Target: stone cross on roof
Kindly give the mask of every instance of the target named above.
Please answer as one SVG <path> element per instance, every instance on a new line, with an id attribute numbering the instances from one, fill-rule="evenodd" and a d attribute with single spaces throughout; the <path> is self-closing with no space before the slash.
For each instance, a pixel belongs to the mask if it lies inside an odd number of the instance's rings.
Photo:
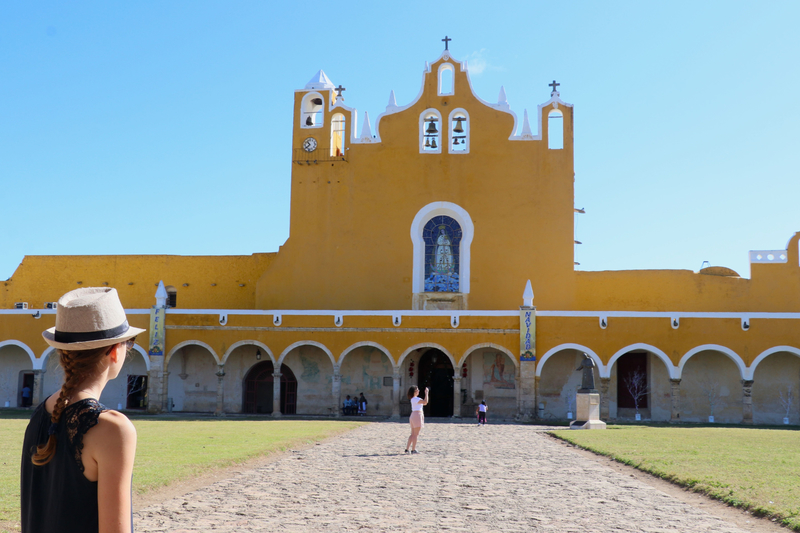
<path id="1" fill-rule="evenodd" d="M 445 38 L 441 40 L 444 42 L 445 42 L 445 50 L 448 50 L 449 41 L 453 40 L 451 39 L 447 36 L 445 36 Z"/>
<path id="2" fill-rule="evenodd" d="M 552 92 L 551 94 L 558 92 L 557 89 L 558 85 L 559 86 L 561 85 L 558 83 L 556 83 L 556 80 L 552 80 L 554 81 L 550 84 L 548 84 L 548 86 L 552 87 Z"/>
<path id="3" fill-rule="evenodd" d="M 342 95 L 342 92 L 346 90 L 340 83 L 339 86 L 334 88 L 334 89 L 337 93 L 337 97 L 342 99 L 343 101 L 344 99 Z"/>

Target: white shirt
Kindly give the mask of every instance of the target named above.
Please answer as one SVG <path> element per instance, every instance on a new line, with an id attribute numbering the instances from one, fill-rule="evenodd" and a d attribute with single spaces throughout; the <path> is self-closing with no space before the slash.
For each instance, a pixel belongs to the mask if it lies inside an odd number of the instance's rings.
<path id="1" fill-rule="evenodd" d="M 422 400 L 420 397 L 416 396 L 417 397 L 414 397 L 410 400 L 412 408 L 412 412 L 415 411 L 422 411 L 423 409 L 423 405 L 421 405 Z"/>
<path id="2" fill-rule="evenodd" d="M 487 410 L 487 406 L 484 404 L 480 404 L 479 407 L 479 411 L 482 412 L 486 412 Z"/>

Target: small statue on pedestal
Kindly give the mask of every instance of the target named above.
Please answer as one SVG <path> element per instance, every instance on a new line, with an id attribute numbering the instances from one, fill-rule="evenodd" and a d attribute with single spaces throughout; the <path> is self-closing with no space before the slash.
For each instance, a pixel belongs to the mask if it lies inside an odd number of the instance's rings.
<path id="1" fill-rule="evenodd" d="M 594 369 L 596 364 L 592 358 L 587 354 L 583 353 L 584 358 L 581 363 L 581 365 L 575 370 L 583 370 L 581 387 L 577 392 L 599 392 L 595 389 L 594 376 Z"/>

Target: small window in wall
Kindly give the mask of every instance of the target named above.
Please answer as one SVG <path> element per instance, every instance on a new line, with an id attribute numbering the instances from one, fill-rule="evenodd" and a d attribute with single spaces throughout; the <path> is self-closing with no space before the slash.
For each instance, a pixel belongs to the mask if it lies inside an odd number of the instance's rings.
<path id="1" fill-rule="evenodd" d="M 454 69 L 452 64 L 448 63 L 444 63 L 439 67 L 438 78 L 438 95 L 450 95 L 454 94 Z"/>
<path id="2" fill-rule="evenodd" d="M 460 260 L 460 247 L 462 235 L 461 227 L 456 220 L 448 216 L 440 215 L 430 219 L 423 228 L 423 238 L 425 245 L 425 264 L 424 268 L 425 276 L 424 288 L 425 292 L 459 292 Z"/>
<path id="3" fill-rule="evenodd" d="M 469 122 L 467 113 L 463 110 L 457 109 L 452 112 L 450 116 L 450 138 L 449 153 L 467 153 L 469 150 Z"/>
<path id="4" fill-rule="evenodd" d="M 428 110 L 421 115 L 421 143 L 422 141 L 421 151 L 425 153 L 441 153 L 441 116 L 434 110 Z"/>
<path id="5" fill-rule="evenodd" d="M 323 105 L 324 101 L 321 95 L 315 91 L 304 96 L 301 106 L 301 127 L 306 128 L 315 128 L 322 127 L 324 118 L 323 112 L 324 108 Z"/>
<path id="6" fill-rule="evenodd" d="M 548 149 L 563 149 L 564 143 L 563 114 L 557 110 L 553 110 L 548 115 Z"/>
<path id="7" fill-rule="evenodd" d="M 331 123 L 331 144 L 330 153 L 331 157 L 341 157 L 344 155 L 345 145 L 345 115 L 338 113 L 332 116 Z"/>
<path id="8" fill-rule="evenodd" d="M 167 300 L 167 307 L 172 308 L 177 308 L 177 289 L 173 286 L 167 286 L 166 289 L 168 297 Z"/>

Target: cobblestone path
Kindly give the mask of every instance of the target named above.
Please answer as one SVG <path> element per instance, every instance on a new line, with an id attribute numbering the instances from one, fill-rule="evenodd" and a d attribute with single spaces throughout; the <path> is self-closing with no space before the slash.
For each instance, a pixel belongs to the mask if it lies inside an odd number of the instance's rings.
<path id="1" fill-rule="evenodd" d="M 557 442 L 532 426 L 428 423 L 419 439 L 419 456 L 403 455 L 408 429 L 407 423 L 374 423 L 300 451 L 290 452 L 273 462 L 174 499 L 147 507 L 134 514 L 136 532 L 170 532 L 199 531 L 244 532 L 310 531 L 319 532 L 382 531 L 557 532 L 656 531 L 741 532 L 739 528 L 631 476 L 620 473 Z"/>

